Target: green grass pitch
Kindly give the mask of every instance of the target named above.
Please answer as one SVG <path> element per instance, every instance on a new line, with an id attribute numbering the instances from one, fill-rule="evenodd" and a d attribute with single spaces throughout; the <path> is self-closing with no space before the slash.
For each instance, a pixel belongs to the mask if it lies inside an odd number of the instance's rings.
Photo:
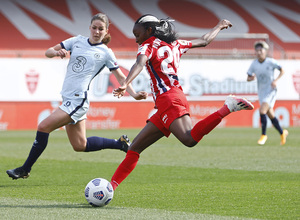
<path id="1" fill-rule="evenodd" d="M 112 201 L 108 206 L 100 208 L 94 208 L 87 204 L 84 195 L 84 188 L 91 179 L 98 177 L 110 179 L 118 165 L 125 156 L 124 152 L 113 150 L 106 150 L 97 152 L 83 153 L 74 152 L 69 144 L 65 131 L 56 131 L 51 134 L 48 146 L 31 171 L 31 176 L 27 179 L 11 180 L 4 171 L 14 168 L 23 164 L 28 154 L 35 136 L 35 131 L 0 131 L 0 219 L 123 219 L 217 219 L 300 219 L 300 128 L 289 128 L 288 143 L 284 146 L 279 145 L 280 137 L 273 127 L 268 129 L 268 142 L 263 146 L 257 146 L 257 140 L 260 135 L 260 129 L 248 128 L 217 128 L 203 139 L 198 145 L 193 148 L 184 147 L 173 135 L 168 138 L 163 138 L 142 153 L 137 167 L 121 185 L 116 190 Z M 127 134 L 132 140 L 139 130 L 96 130 L 87 132 L 88 137 L 94 135 L 110 138 L 118 138 L 123 134 Z"/>

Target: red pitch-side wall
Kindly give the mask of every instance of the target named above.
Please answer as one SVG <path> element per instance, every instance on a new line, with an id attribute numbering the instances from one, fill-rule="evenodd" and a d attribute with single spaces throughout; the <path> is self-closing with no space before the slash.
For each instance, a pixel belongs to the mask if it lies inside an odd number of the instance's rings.
<path id="1" fill-rule="evenodd" d="M 103 129 L 136 128 L 140 128 L 144 127 L 146 120 L 153 111 L 154 104 L 151 102 L 127 102 L 123 103 L 103 102 L 92 102 L 88 114 L 87 129 Z M 42 120 L 50 114 L 56 108 L 53 108 L 50 102 L 0 102 L 0 130 L 27 130 L 36 129 L 38 122 Z M 275 112 L 284 127 L 288 126 L 293 127 L 300 126 L 300 101 L 276 101 Z M 257 112 L 259 107 L 258 102 L 254 103 L 255 109 L 252 111 L 243 111 L 234 113 L 223 119 L 219 127 L 234 127 L 238 126 L 247 127 L 255 127 L 259 122 L 259 120 Z M 190 101 L 190 110 L 193 123 L 195 123 L 217 110 L 223 105 L 224 101 Z"/>

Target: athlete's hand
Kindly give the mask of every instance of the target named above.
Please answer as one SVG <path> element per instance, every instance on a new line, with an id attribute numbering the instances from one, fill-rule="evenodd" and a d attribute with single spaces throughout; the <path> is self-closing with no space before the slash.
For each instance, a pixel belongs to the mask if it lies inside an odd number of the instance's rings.
<path id="1" fill-rule="evenodd" d="M 275 89 L 276 89 L 277 85 L 277 81 L 275 79 L 271 84 L 272 88 Z"/>
<path id="2" fill-rule="evenodd" d="M 67 56 L 68 52 L 64 49 L 61 49 L 57 51 L 56 56 L 62 57 L 60 58 L 62 59 Z"/>
<path id="3" fill-rule="evenodd" d="M 247 77 L 247 81 L 251 81 L 255 80 L 256 76 L 254 73 L 252 76 L 248 75 Z"/>
<path id="4" fill-rule="evenodd" d="M 137 93 L 135 93 L 137 94 L 133 97 L 137 100 L 147 99 L 148 95 L 148 93 L 144 91 L 141 91 Z"/>
<path id="5" fill-rule="evenodd" d="M 121 98 L 123 95 L 124 97 L 124 95 L 126 91 L 127 85 L 123 85 L 118 88 L 113 90 L 113 95 L 116 97 Z"/>
<path id="6" fill-rule="evenodd" d="M 232 23 L 228 20 L 225 19 L 221 20 L 218 24 L 221 29 L 221 30 L 226 29 L 229 27 L 232 27 Z"/>

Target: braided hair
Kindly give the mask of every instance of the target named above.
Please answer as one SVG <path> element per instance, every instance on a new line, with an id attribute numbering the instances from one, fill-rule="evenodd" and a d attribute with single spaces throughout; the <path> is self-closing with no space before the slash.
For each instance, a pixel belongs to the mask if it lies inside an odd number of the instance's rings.
<path id="1" fill-rule="evenodd" d="M 151 27 L 152 29 L 152 35 L 169 44 L 173 42 L 178 39 L 177 33 L 175 32 L 173 28 L 174 26 L 171 22 L 175 20 L 173 20 L 168 18 L 164 19 L 159 19 L 154 16 L 150 14 L 146 14 L 142 16 L 134 23 L 137 24 L 141 24 L 146 30 Z"/>

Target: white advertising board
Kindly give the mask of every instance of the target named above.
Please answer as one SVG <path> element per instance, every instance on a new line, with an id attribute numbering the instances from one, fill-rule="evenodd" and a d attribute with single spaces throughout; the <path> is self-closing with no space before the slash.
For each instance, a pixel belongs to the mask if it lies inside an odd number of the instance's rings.
<path id="1" fill-rule="evenodd" d="M 247 77 L 246 73 L 252 61 L 253 60 L 224 60 L 182 59 L 178 73 L 181 84 L 189 100 L 222 100 L 229 94 L 242 95 L 255 100 L 257 91 L 256 82 L 246 82 Z M 1 68 L 0 77 L 0 101 L 61 101 L 60 92 L 63 82 L 68 61 L 68 59 L 38 59 L 2 58 L 0 61 Z M 299 100 L 300 88 L 300 60 L 279 60 L 285 71 L 285 75 L 278 81 L 278 100 Z M 90 88 L 89 96 L 91 101 L 132 101 L 132 97 L 125 97 L 118 99 L 112 96 L 112 89 L 116 88 L 118 84 L 114 77 L 106 67 L 93 81 Z M 144 69 L 141 74 L 132 83 L 136 91 L 145 91 L 150 92 L 149 81 L 149 77 Z M 126 75 L 133 64 L 136 61 L 132 59 L 122 59 L 118 61 L 121 68 Z M 153 101 L 150 96 L 148 101 Z"/>

